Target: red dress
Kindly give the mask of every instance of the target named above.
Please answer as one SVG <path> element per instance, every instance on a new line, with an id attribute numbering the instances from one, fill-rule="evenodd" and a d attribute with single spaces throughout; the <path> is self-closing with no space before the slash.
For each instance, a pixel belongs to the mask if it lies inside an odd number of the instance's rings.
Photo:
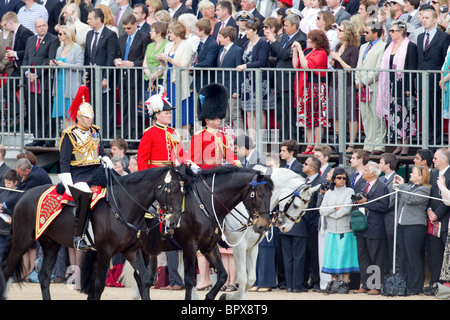
<path id="1" fill-rule="evenodd" d="M 156 123 L 156 125 L 145 130 L 139 145 L 137 156 L 137 160 L 138 170 L 144 170 L 149 168 L 165 166 L 172 164 L 177 164 L 174 162 L 183 163 L 182 159 L 184 154 L 182 146 L 180 142 L 180 136 L 174 128 Z"/>
<path id="2" fill-rule="evenodd" d="M 233 147 L 226 135 L 224 135 L 221 131 L 207 128 L 196 133 L 192 138 L 190 146 L 190 155 L 191 161 L 198 165 L 202 169 L 209 169 L 224 164 L 222 163 L 236 164 L 240 164 L 240 163 L 233 151 Z"/>
<path id="3" fill-rule="evenodd" d="M 327 126 L 327 119 L 326 100 L 327 96 L 326 91 L 326 72 L 308 71 L 304 72 L 297 72 L 295 80 L 295 88 L 296 106 L 298 109 L 298 118 L 297 125 L 309 128 L 321 126 Z M 308 69 L 327 69 L 328 56 L 325 50 L 321 49 L 316 49 L 306 48 L 304 53 L 308 62 Z M 302 67 L 299 60 L 297 67 L 298 69 L 302 69 Z"/>

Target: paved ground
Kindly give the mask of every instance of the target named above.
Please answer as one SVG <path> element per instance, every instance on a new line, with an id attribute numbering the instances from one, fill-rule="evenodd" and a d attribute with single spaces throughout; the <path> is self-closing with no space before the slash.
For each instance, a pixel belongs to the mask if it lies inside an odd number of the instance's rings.
<path id="1" fill-rule="evenodd" d="M 439 301 L 435 297 L 422 295 L 407 297 L 395 297 L 369 296 L 365 294 L 355 294 L 351 293 L 347 295 L 326 295 L 322 293 L 315 293 L 311 292 L 305 293 L 288 293 L 284 290 L 277 289 L 267 293 L 246 293 L 246 301 L 259 300 L 366 300 L 371 300 L 375 301 L 386 300 L 408 300 Z M 41 300 L 40 288 L 39 284 L 30 283 L 26 283 L 21 286 L 13 284 L 7 298 L 9 300 Z M 51 284 L 50 289 L 51 295 L 53 300 L 86 300 L 87 296 L 68 286 L 63 284 Z M 133 289 L 129 288 L 106 288 L 102 296 L 102 300 L 132 300 Z M 152 300 L 184 300 L 184 290 L 178 291 L 172 291 L 151 289 L 150 294 Z M 198 292 L 199 299 L 204 299 L 206 291 Z M 217 298 L 222 294 L 221 292 Z"/>

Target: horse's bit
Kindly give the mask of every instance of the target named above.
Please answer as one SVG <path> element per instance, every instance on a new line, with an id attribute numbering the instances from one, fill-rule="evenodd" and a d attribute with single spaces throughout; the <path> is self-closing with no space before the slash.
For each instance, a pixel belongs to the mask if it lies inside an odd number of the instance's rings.
<path id="1" fill-rule="evenodd" d="M 308 205 L 311 200 L 312 199 L 306 200 L 300 196 L 301 191 L 307 186 L 306 184 L 302 184 L 302 185 L 292 192 L 292 193 L 278 201 L 278 203 L 288 198 L 289 198 L 282 212 L 277 211 L 277 215 L 281 214 L 293 222 L 296 223 L 300 222 L 300 221 L 303 216 L 305 212 L 305 210 L 302 211 L 297 218 L 294 218 L 290 215 L 287 212 L 297 196 L 305 205 L 305 207 Z"/>

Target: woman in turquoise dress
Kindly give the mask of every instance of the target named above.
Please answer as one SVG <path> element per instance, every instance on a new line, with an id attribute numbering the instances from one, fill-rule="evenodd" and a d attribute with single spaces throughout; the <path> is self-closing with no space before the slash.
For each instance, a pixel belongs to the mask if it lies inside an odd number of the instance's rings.
<path id="1" fill-rule="evenodd" d="M 67 112 L 70 107 L 72 101 L 76 94 L 81 82 L 83 71 L 81 68 L 58 68 L 56 71 L 56 80 L 53 89 L 54 101 L 52 111 L 52 118 L 64 118 L 64 127 L 68 127 L 72 124 L 68 117 Z M 58 35 L 61 45 L 57 51 L 55 60 L 50 61 L 50 66 L 68 67 L 77 66 L 83 66 L 84 62 L 84 52 L 80 45 L 77 44 L 74 29 L 67 26 L 61 26 Z"/>
<path id="2" fill-rule="evenodd" d="M 346 171 L 342 168 L 335 168 L 332 178 L 332 182 L 330 187 L 324 197 L 320 207 L 320 215 L 326 217 L 327 232 L 324 249 L 322 268 L 323 273 L 331 274 L 332 280 L 327 286 L 326 293 L 349 293 L 349 274 L 359 272 L 359 268 L 356 237 L 350 226 L 352 206 L 352 197 L 354 190 L 350 187 L 350 183 Z M 338 280 L 340 275 L 342 275 L 342 280 Z"/>

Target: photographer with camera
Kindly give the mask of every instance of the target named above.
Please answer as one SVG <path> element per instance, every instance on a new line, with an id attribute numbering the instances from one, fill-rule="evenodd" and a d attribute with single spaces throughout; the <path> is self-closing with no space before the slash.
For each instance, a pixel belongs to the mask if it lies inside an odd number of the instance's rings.
<path id="1" fill-rule="evenodd" d="M 368 227 L 363 231 L 354 232 L 357 238 L 358 258 L 362 284 L 359 290 L 355 290 L 354 293 L 367 293 L 371 295 L 380 295 L 381 284 L 384 282 L 384 274 L 385 260 L 387 256 L 386 231 L 384 221 L 384 215 L 389 209 L 389 197 L 382 197 L 389 193 L 387 187 L 377 179 L 381 172 L 379 164 L 370 160 L 364 168 L 363 174 L 363 178 L 366 182 L 363 192 L 355 194 L 355 203 L 360 204 L 359 209 L 366 214 L 368 221 Z M 374 271 L 373 266 L 379 267 L 375 272 L 379 275 L 379 279 L 372 277 Z M 378 198 L 378 200 L 371 202 L 370 201 Z"/>

